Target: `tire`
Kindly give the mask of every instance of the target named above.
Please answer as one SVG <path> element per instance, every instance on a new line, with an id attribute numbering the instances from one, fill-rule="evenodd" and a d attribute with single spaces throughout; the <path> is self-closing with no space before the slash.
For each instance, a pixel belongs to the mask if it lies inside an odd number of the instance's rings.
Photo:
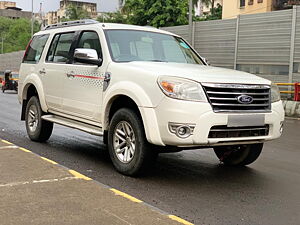
<path id="1" fill-rule="evenodd" d="M 155 149 L 151 144 L 147 142 L 142 121 L 140 117 L 133 110 L 126 108 L 122 108 L 116 112 L 113 116 L 109 126 L 108 135 L 108 144 L 109 154 L 113 164 L 116 170 L 122 174 L 130 176 L 136 176 L 146 172 L 149 167 L 153 165 L 158 154 Z"/>
<path id="2" fill-rule="evenodd" d="M 32 97 L 31 97 L 27 104 L 26 108 L 25 117 L 25 121 L 27 133 L 29 137 L 32 141 L 39 142 L 43 142 L 47 141 L 50 137 L 52 133 L 53 129 L 53 123 L 48 121 L 42 120 L 41 117 L 43 114 L 38 97 L 34 96 Z"/>
<path id="3" fill-rule="evenodd" d="M 222 162 L 226 165 L 235 166 L 243 166 L 248 165 L 252 163 L 257 160 L 261 153 L 263 148 L 263 144 L 261 143 L 259 144 L 244 145 L 228 146 L 224 146 L 216 147 L 215 146 L 214 151 L 216 155 L 219 159 Z"/>

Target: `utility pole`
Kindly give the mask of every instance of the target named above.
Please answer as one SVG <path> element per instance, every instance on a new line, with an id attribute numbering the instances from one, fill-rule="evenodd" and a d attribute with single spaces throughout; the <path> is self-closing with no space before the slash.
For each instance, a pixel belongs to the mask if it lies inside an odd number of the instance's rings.
<path id="1" fill-rule="evenodd" d="M 34 20 L 34 12 L 33 11 L 34 11 L 33 7 L 34 9 L 33 4 L 33 0 L 32 0 L 32 12 L 31 25 L 31 38 L 33 36 L 33 32 Z"/>
<path id="2" fill-rule="evenodd" d="M 193 4 L 192 0 L 189 0 L 189 42 L 192 43 L 192 38 L 193 36 L 192 32 L 193 34 Z"/>
<path id="3" fill-rule="evenodd" d="M 1 46 L 2 52 L 3 55 L 4 51 L 4 37 L 2 35 L 2 40 L 1 44 L 2 42 L 2 48 Z"/>

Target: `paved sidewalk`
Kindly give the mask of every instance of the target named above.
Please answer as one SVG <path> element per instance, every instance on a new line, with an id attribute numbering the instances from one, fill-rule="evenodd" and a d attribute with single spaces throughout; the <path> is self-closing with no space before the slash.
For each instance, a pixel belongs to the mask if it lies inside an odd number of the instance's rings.
<path id="1" fill-rule="evenodd" d="M 10 143 L 0 139 L 0 220 L 1 225 L 23 225 L 28 224 L 32 225 L 41 224 L 61 225 L 70 224 L 74 225 L 78 224 L 82 225 L 103 224 L 107 225 L 136 224 L 150 225 L 159 224 L 191 224 L 174 216 L 165 214 L 157 209 L 150 206 L 135 198 L 117 190 L 107 187 L 85 176 L 61 166 L 54 162 L 45 158 L 39 156 L 26 149 L 17 147 Z"/>

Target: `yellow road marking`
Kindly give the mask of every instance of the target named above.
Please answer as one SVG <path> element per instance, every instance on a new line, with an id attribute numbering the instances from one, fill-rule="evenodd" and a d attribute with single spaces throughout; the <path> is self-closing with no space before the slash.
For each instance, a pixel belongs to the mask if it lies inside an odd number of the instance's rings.
<path id="1" fill-rule="evenodd" d="M 42 159 L 55 165 L 59 163 L 55 163 L 57 162 L 51 160 L 44 157 L 41 157 Z"/>
<path id="2" fill-rule="evenodd" d="M 109 189 L 117 195 L 121 196 L 130 200 L 137 203 L 141 203 L 142 201 L 136 198 L 125 193 L 120 191 L 113 188 Z"/>
<path id="3" fill-rule="evenodd" d="M 12 143 L 8 141 L 4 140 L 0 140 L 4 143 L 7 144 L 12 145 Z"/>
<path id="4" fill-rule="evenodd" d="M 22 147 L 19 148 L 19 149 L 25 152 L 30 153 L 32 152 Z"/>
<path id="5" fill-rule="evenodd" d="M 92 180 L 92 179 L 88 177 L 73 170 L 69 170 L 70 173 L 76 177 L 80 179 L 81 179 L 88 180 L 86 181 Z"/>
<path id="6" fill-rule="evenodd" d="M 187 225 L 195 225 L 185 220 L 174 215 L 169 215 L 168 217 L 171 219 L 176 221 L 182 224 Z"/>

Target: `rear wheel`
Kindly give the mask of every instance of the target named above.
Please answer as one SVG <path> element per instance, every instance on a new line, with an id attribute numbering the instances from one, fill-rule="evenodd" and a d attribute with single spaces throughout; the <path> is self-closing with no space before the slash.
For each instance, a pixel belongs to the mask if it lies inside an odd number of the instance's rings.
<path id="1" fill-rule="evenodd" d="M 258 158 L 261 153 L 263 148 L 263 144 L 261 143 L 259 144 L 243 145 L 229 146 L 225 146 L 215 147 L 214 149 L 215 153 L 220 160 L 222 162 L 226 165 L 237 166 L 241 166 L 248 165 L 252 163 Z"/>
<path id="2" fill-rule="evenodd" d="M 27 104 L 26 109 L 25 116 L 25 120 L 27 133 L 29 137 L 32 141 L 40 142 L 44 142 L 48 140 L 50 137 L 52 133 L 53 127 L 53 123 L 48 121 L 42 120 L 41 117 L 43 113 L 40 104 L 39 100 L 36 96 L 32 96 L 34 97 L 31 97 Z"/>
<path id="3" fill-rule="evenodd" d="M 142 121 L 140 117 L 131 109 L 124 108 L 117 111 L 114 115 L 111 121 L 108 133 L 108 145 L 110 157 L 116 170 L 121 173 L 125 175 L 134 176 L 142 173 L 146 171 L 154 162 L 156 158 L 157 153 L 151 144 L 148 143 L 145 134 Z"/>

